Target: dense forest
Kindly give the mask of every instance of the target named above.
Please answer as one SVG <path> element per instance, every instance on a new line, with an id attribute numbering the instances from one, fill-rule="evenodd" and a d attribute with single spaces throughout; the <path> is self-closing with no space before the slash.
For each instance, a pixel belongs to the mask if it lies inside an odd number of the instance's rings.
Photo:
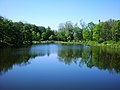
<path id="1" fill-rule="evenodd" d="M 31 24 L 20 22 L 14 22 L 3 17 L 0 17 L 0 45 L 3 46 L 19 46 L 28 44 L 32 44 L 32 41 L 36 41 L 45 40 L 53 39 L 54 34 L 54 30 L 53 32 L 50 27 L 46 28 L 42 26 L 38 26 Z"/>
<path id="2" fill-rule="evenodd" d="M 120 40 L 120 20 L 116 20 L 110 19 L 108 21 L 102 22 L 101 23 L 100 19 L 98 24 L 93 24 L 95 23 L 91 22 L 87 24 L 81 20 L 80 21 L 80 28 L 78 24 L 72 25 L 74 24 L 70 21 L 65 22 L 67 23 L 63 23 L 59 24 L 59 26 L 58 31 L 51 30 L 51 28 L 50 27 L 46 28 L 43 26 L 37 26 L 33 24 L 26 23 L 20 22 L 14 22 L 11 20 L 9 20 L 1 16 L 0 17 L 0 47 L 7 46 L 16 46 L 18 47 L 24 45 L 28 45 L 32 44 L 32 41 L 45 41 L 49 40 L 56 41 L 75 42 L 90 41 L 95 41 L 99 43 L 102 43 L 107 41 L 114 42 L 119 42 Z"/>

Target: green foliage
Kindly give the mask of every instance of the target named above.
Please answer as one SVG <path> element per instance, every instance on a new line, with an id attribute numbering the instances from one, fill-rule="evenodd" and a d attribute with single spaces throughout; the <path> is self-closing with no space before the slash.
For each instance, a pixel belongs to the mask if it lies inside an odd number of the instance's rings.
<path id="1" fill-rule="evenodd" d="M 39 41 L 40 37 L 40 33 L 38 31 L 37 34 L 37 39 L 35 40 Z"/>
<path id="2" fill-rule="evenodd" d="M 100 35 L 100 24 L 99 24 L 97 25 L 96 25 L 93 31 L 93 40 L 99 41 Z"/>
<path id="3" fill-rule="evenodd" d="M 37 36 L 35 31 L 32 31 L 32 39 L 33 41 L 36 40 Z"/>
<path id="4" fill-rule="evenodd" d="M 85 41 L 90 39 L 90 32 L 85 29 L 83 31 L 83 38 Z"/>
<path id="5" fill-rule="evenodd" d="M 91 41 L 95 41 L 95 42 L 104 44 L 108 41 L 116 42 L 116 43 L 120 41 L 120 20 L 113 20 L 111 19 L 107 21 L 103 22 L 99 22 L 99 24 L 95 24 L 92 22 L 85 24 L 85 22 L 81 21 L 80 20 L 81 29 L 77 24 L 73 25 L 74 24 L 70 21 L 65 22 L 67 23 L 61 23 L 59 26 L 59 30 L 57 31 L 52 31 L 50 27 L 46 28 L 42 26 L 38 26 L 31 24 L 19 22 L 12 22 L 12 21 L 5 18 L 1 16 L 0 17 L 0 46 L 15 46 L 19 47 L 19 46 L 28 44 L 32 44 L 32 41 L 48 41 L 48 40 L 52 41 L 54 40 L 68 42 L 79 42 L 84 41 L 86 42 Z M 117 43 L 115 47 L 119 47 L 119 45 Z"/>
<path id="6" fill-rule="evenodd" d="M 0 17 L 0 46 L 16 46 L 18 47 L 23 45 L 32 44 L 32 41 L 47 40 L 49 40 L 49 38 L 51 35 L 54 35 L 54 33 L 51 29 L 50 27 L 46 28 L 42 26 L 38 26 L 30 24 L 19 22 L 12 22 L 12 21 L 5 18 L 1 16 Z M 53 39 L 53 36 L 52 37 L 51 39 Z"/>
<path id="7" fill-rule="evenodd" d="M 60 23 L 59 28 L 59 30 L 57 35 L 58 39 L 59 40 L 72 42 L 70 41 L 77 41 L 82 40 L 82 29 L 79 29 L 81 28 L 77 26 L 77 24 L 74 26 L 71 21 L 67 21 L 66 23 L 61 25 Z"/>
<path id="8" fill-rule="evenodd" d="M 89 40 L 93 40 L 93 31 L 95 27 L 95 24 L 92 22 L 88 23 L 87 25 L 83 30 L 83 34 L 82 32 L 83 36 L 83 40 L 88 41 Z"/>
<path id="9" fill-rule="evenodd" d="M 112 36 L 113 34 L 112 40 L 115 41 L 120 41 L 120 20 L 118 20 L 118 22 L 117 20 L 112 28 Z"/>
<path id="10" fill-rule="evenodd" d="M 82 38 L 82 29 L 81 28 L 76 25 L 78 24 L 76 24 L 73 30 L 74 30 L 73 33 L 74 33 L 73 36 L 74 41 L 79 42 L 77 41 L 82 40 L 83 36 Z"/>
<path id="11" fill-rule="evenodd" d="M 43 32 L 42 35 L 42 40 L 47 40 L 46 36 L 47 36 L 46 32 Z"/>
<path id="12" fill-rule="evenodd" d="M 54 40 L 54 36 L 52 34 L 49 38 L 49 40 Z"/>

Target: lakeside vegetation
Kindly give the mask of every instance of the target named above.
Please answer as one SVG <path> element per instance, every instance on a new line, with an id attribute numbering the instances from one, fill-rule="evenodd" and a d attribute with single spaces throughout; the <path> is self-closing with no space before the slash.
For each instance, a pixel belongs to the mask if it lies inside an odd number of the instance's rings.
<path id="1" fill-rule="evenodd" d="M 15 47 L 19 47 L 23 45 L 28 45 L 42 43 L 53 43 L 70 44 L 84 44 L 92 46 L 106 46 L 112 48 L 120 48 L 120 20 L 116 20 L 110 19 L 108 21 L 102 22 L 101 23 L 100 19 L 98 24 L 93 24 L 95 23 L 91 22 L 87 24 L 81 20 L 80 21 L 80 27 L 76 22 L 75 26 L 71 21 L 66 21 L 68 22 L 59 24 L 59 28 L 58 31 L 53 30 L 52 31 L 50 27 L 46 28 L 43 26 L 37 26 L 33 24 L 26 23 L 20 22 L 14 22 L 11 20 L 9 20 L 1 16 L 0 17 L 0 47 L 11 46 Z"/>

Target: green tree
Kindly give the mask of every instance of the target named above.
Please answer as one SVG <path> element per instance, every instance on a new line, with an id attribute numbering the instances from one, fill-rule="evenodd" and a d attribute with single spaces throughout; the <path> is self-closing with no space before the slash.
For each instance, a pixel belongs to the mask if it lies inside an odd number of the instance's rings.
<path id="1" fill-rule="evenodd" d="M 118 20 L 118 22 L 117 20 L 112 28 L 112 36 L 113 34 L 112 40 L 115 41 L 120 41 L 120 20 Z"/>
<path id="2" fill-rule="evenodd" d="M 82 29 L 79 29 L 81 28 L 77 26 L 77 25 L 76 23 L 73 29 L 73 35 L 74 41 L 77 41 L 82 40 Z"/>
<path id="3" fill-rule="evenodd" d="M 23 45 L 24 44 L 31 44 L 32 42 L 32 31 L 30 30 L 31 28 L 29 24 L 24 24 L 23 29 L 24 41 Z"/>
<path id="4" fill-rule="evenodd" d="M 64 28 L 66 33 L 65 34 L 66 38 L 67 36 L 67 41 L 72 41 L 73 39 L 73 26 L 71 21 L 67 21 L 65 24 L 65 27 Z"/>
<path id="5" fill-rule="evenodd" d="M 34 31 L 32 31 L 32 39 L 34 42 L 37 38 L 36 32 Z"/>
<path id="6" fill-rule="evenodd" d="M 43 32 L 42 35 L 42 40 L 47 40 L 46 36 L 47 36 L 46 32 Z"/>
<path id="7" fill-rule="evenodd" d="M 96 25 L 93 31 L 93 40 L 99 41 L 100 37 L 100 32 L 101 28 L 99 23 L 98 25 Z"/>
<path id="8" fill-rule="evenodd" d="M 49 40 L 54 40 L 54 35 L 51 35 L 49 38 Z"/>
<path id="9" fill-rule="evenodd" d="M 91 23 L 88 23 L 87 27 L 86 27 L 89 32 L 90 36 L 90 40 L 93 40 L 92 36 L 93 38 L 93 29 L 95 28 L 95 24 L 93 22 L 89 22 Z"/>
<path id="10" fill-rule="evenodd" d="M 84 29 L 82 35 L 83 33 L 83 40 L 86 40 L 84 41 L 89 40 L 90 40 L 90 33 L 86 28 Z"/>
<path id="11" fill-rule="evenodd" d="M 37 39 L 35 39 L 39 41 L 40 39 L 40 34 L 41 33 L 37 32 Z"/>

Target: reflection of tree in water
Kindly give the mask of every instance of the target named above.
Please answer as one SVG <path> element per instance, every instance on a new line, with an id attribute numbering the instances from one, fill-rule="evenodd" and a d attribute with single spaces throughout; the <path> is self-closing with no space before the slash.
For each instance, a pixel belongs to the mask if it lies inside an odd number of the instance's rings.
<path id="1" fill-rule="evenodd" d="M 93 65 L 99 68 L 100 69 L 106 70 L 106 69 L 110 71 L 110 72 L 115 71 L 116 73 L 120 72 L 120 51 L 116 49 L 112 50 L 114 49 L 106 48 L 93 48 L 92 51 L 92 61 Z"/>
<path id="2" fill-rule="evenodd" d="M 36 45 L 31 47 L 17 48 L 0 48 L 0 73 L 2 74 L 6 72 L 10 69 L 12 69 L 14 65 L 19 65 L 21 66 L 30 64 L 30 61 L 29 60 L 38 56 L 42 56 L 47 55 L 49 56 L 50 55 L 52 51 L 51 51 L 52 49 L 48 47 L 51 45 L 46 45 L 46 44 L 44 45 Z"/>
<path id="3" fill-rule="evenodd" d="M 29 48 L 17 48 L 19 49 L 13 48 L 3 48 L 5 49 L 0 49 L 0 74 L 2 74 L 6 72 L 10 69 L 12 69 L 14 65 L 20 65 L 21 66 L 30 64 L 29 60 L 31 59 L 29 58 L 34 58 L 38 56 L 44 56 L 45 54 L 45 52 L 39 53 L 31 53 L 29 52 Z"/>
<path id="4" fill-rule="evenodd" d="M 71 64 L 73 62 L 79 62 L 80 67 L 81 66 L 84 64 L 88 67 L 90 68 L 95 67 L 96 67 L 101 70 L 109 70 L 110 72 L 114 72 L 119 73 L 120 71 L 120 51 L 113 49 L 98 47 L 85 47 L 87 46 L 83 47 L 79 46 L 79 49 L 78 46 L 63 46 L 62 48 L 58 49 L 58 53 L 59 61 L 61 61 L 65 63 L 66 64 Z M 81 58 L 83 59 L 78 59 Z M 80 49 L 81 48 L 83 49 Z"/>
<path id="5" fill-rule="evenodd" d="M 77 60 L 81 57 L 82 53 L 82 47 L 81 49 L 82 45 L 81 47 L 78 45 L 65 45 L 61 46 L 61 48 L 58 48 L 58 55 L 59 61 L 65 62 L 65 64 L 69 64 L 73 62 L 76 63 L 77 63 Z"/>
<path id="6" fill-rule="evenodd" d="M 1 49 L 0 52 L 0 73 L 3 73 L 8 71 L 8 70 L 13 68 L 13 65 L 17 64 L 18 65 L 22 64 L 23 65 L 29 64 L 28 61 L 30 57 L 30 54 L 29 56 L 26 50 L 23 51 L 25 52 L 21 52 L 17 53 L 18 52 L 17 48 L 16 50 L 14 50 L 10 48 L 5 48 L 7 49 Z M 23 53 L 25 54 L 22 54 Z"/>
<path id="7" fill-rule="evenodd" d="M 82 61 L 85 65 L 86 63 L 86 66 L 90 68 L 94 66 L 92 63 L 92 59 L 91 61 L 92 57 L 92 52 L 90 48 L 91 47 L 85 47 L 82 52 L 82 58 L 81 63 Z"/>
<path id="8" fill-rule="evenodd" d="M 120 73 L 120 50 L 118 49 L 113 49 L 98 47 L 88 47 L 81 45 L 58 45 L 58 57 L 59 61 L 66 63 L 64 64 L 69 64 L 69 65 L 74 62 L 75 64 L 79 64 L 80 68 L 84 63 L 88 68 L 96 67 L 101 70 L 110 70 L 108 71 L 113 72 Z M 44 45 L 40 47 L 42 48 L 40 49 L 38 49 L 39 47 L 32 48 L 32 50 L 28 48 L 13 49 L 11 48 L 0 49 L 0 73 L 2 73 L 6 72 L 10 69 L 12 69 L 14 65 L 26 65 L 30 63 L 30 58 L 34 58 L 38 56 L 43 56 L 49 54 L 54 51 L 51 51 L 54 47 L 53 48 L 50 46 L 51 47 L 49 51 L 49 49 L 44 49 Z M 57 46 L 55 49 L 56 52 L 57 48 Z M 46 46 L 47 48 L 47 45 Z"/>

